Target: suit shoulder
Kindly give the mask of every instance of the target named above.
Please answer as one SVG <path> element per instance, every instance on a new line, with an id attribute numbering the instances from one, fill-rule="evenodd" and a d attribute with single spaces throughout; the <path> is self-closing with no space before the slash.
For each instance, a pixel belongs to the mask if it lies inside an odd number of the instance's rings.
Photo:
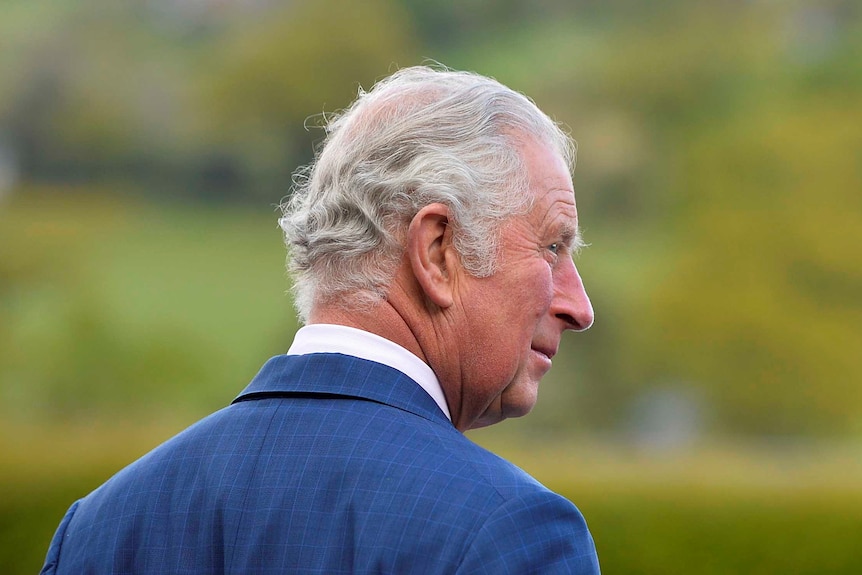
<path id="1" fill-rule="evenodd" d="M 600 571 L 594 542 L 582 515 L 570 502 L 551 492 L 533 492 L 508 500 L 488 516 L 471 541 L 457 570 L 458 574 L 481 574 L 566 573 L 584 575 L 598 575 Z"/>
<path id="2" fill-rule="evenodd" d="M 450 442 L 444 447 L 450 451 L 450 456 L 454 459 L 460 459 L 474 471 L 473 475 L 477 480 L 482 481 L 499 493 L 502 498 L 506 499 L 524 494 L 538 492 L 549 492 L 546 487 L 518 466 L 477 444 L 473 442 L 467 437 L 459 433 L 459 438 L 457 442 Z"/>

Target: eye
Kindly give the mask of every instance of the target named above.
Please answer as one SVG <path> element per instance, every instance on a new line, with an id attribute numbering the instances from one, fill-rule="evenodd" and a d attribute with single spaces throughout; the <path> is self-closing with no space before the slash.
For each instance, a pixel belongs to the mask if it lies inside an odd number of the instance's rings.
<path id="1" fill-rule="evenodd" d="M 553 243 L 549 245 L 548 244 L 547 248 L 550 252 L 554 254 L 558 254 L 561 248 L 561 244 L 559 243 Z"/>

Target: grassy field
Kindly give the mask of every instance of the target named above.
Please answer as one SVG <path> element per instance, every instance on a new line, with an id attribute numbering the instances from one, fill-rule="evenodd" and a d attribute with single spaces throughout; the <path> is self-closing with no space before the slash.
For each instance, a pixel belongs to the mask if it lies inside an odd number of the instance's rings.
<path id="1" fill-rule="evenodd" d="M 47 413 L 72 419 L 105 409 L 148 412 L 175 409 L 181 413 L 219 408 L 240 390 L 268 357 L 286 351 L 296 327 L 283 265 L 284 255 L 275 209 L 254 211 L 237 207 L 176 204 L 153 204 L 111 194 L 62 189 L 24 190 L 0 206 L 0 396 L 14 406 L 5 416 L 27 418 Z"/>

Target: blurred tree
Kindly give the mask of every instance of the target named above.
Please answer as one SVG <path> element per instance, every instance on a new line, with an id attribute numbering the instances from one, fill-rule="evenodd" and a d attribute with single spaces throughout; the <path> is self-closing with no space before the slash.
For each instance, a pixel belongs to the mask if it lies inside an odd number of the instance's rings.
<path id="1" fill-rule="evenodd" d="M 638 387 L 657 385 L 669 380 L 701 388 L 717 413 L 715 420 L 724 432 L 735 434 L 836 434 L 860 431 L 862 362 L 858 355 L 862 342 L 857 326 L 862 314 L 862 274 L 857 263 L 862 239 L 862 205 L 858 191 L 862 186 L 862 95 L 859 59 L 858 13 L 850 18 L 839 3 L 825 9 L 832 24 L 826 37 L 795 33 L 804 7 L 756 6 L 744 12 L 709 11 L 686 18 L 686 30 L 663 39 L 665 43 L 637 51 L 653 62 L 639 69 L 635 60 L 617 85 L 645 86 L 638 104 L 650 120 L 665 150 L 656 157 L 658 173 L 649 191 L 661 230 L 652 234 L 667 250 L 633 299 L 639 328 L 619 332 L 619 341 L 629 353 L 628 368 L 618 372 L 634 396 Z M 801 41 L 804 53 L 818 56 L 799 59 Z"/>
<path id="2" fill-rule="evenodd" d="M 776 107 L 772 101 L 757 114 L 748 114 L 722 129 L 695 138 L 679 159 L 684 168 L 683 182 L 693 192 L 673 233 L 688 240 L 680 248 L 673 268 L 655 294 L 650 316 L 656 328 L 652 354 L 673 354 L 673 370 L 692 383 L 707 387 L 727 429 L 765 433 L 860 432 L 862 357 L 862 335 L 858 328 L 862 315 L 862 269 L 859 265 L 862 242 L 862 169 L 862 110 L 858 105 L 817 96 Z"/>
<path id="3" fill-rule="evenodd" d="M 33 40 L 15 47 L 20 61 L 18 66 L 6 66 L 0 72 L 9 82 L 0 103 L 0 131 L 5 132 L 20 161 L 22 176 L 25 180 L 88 181 L 134 178 L 137 164 L 154 163 L 147 159 L 170 157 L 184 125 L 176 120 L 176 113 L 184 107 L 180 94 L 182 83 L 171 57 L 181 53 L 175 41 L 167 41 L 143 21 L 138 20 L 134 5 L 85 0 L 61 12 L 66 17 L 53 23 L 49 31 L 35 34 Z"/>
<path id="4" fill-rule="evenodd" d="M 243 9 L 222 10 L 216 2 L 207 10 L 186 10 L 181 3 L 112 3 L 101 0 L 84 0 L 52 25 L 52 29 L 13 46 L 23 65 L 0 57 L 0 134 L 12 147 L 25 180 L 79 181 L 126 180 L 146 186 L 149 194 L 198 195 L 210 198 L 239 197 L 255 192 L 276 198 L 285 192 L 294 167 L 310 158 L 312 136 L 303 127 L 307 117 L 348 105 L 360 84 L 367 87 L 397 66 L 412 64 L 417 50 L 409 19 L 394 1 L 378 0 L 360 3 L 306 0 L 287 3 L 250 3 Z"/>
<path id="5" fill-rule="evenodd" d="M 203 162 L 210 181 L 219 179 L 219 173 L 242 184 L 250 181 L 266 188 L 267 194 L 274 188 L 286 193 L 292 170 L 311 159 L 312 139 L 321 140 L 323 132 L 309 133 L 308 127 L 321 123 L 320 114 L 332 113 L 346 106 L 354 99 L 359 85 L 367 88 L 396 68 L 414 63 L 418 49 L 406 14 L 393 2 L 375 0 L 359 3 L 324 0 L 299 2 L 231 27 L 224 35 L 200 78 L 199 89 L 200 132 L 209 149 Z"/>

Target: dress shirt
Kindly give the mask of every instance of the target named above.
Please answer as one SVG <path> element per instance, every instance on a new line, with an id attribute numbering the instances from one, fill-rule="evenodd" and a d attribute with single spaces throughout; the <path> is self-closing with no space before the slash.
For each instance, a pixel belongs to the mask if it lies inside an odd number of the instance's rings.
<path id="1" fill-rule="evenodd" d="M 414 354 L 396 343 L 372 333 L 347 326 L 331 324 L 312 324 L 299 328 L 286 355 L 302 355 L 314 353 L 339 353 L 383 364 L 399 371 L 413 380 L 429 394 L 450 421 L 451 417 L 443 391 L 438 379 L 430 367 Z"/>

